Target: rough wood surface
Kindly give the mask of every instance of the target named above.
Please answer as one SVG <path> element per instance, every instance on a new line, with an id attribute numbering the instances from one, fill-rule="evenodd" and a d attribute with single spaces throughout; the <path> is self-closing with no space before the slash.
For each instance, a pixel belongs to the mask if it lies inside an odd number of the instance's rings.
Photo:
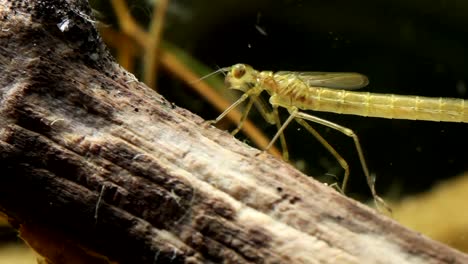
<path id="1" fill-rule="evenodd" d="M 26 241 L 52 263 L 101 263 L 111 261 L 119 263 L 448 263 L 468 263 L 468 256 L 402 227 L 394 221 L 348 198 L 302 174 L 289 165 L 266 154 L 256 155 L 259 151 L 239 142 L 227 133 L 206 125 L 200 117 L 173 105 L 141 83 L 115 63 L 100 40 L 92 19 L 87 16 L 90 10 L 86 2 L 67 0 L 31 1 L 0 0 L 0 208 L 20 230 Z"/>

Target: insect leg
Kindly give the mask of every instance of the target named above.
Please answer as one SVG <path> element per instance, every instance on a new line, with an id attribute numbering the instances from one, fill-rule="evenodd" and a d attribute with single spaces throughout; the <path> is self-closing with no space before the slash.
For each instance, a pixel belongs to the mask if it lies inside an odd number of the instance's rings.
<path id="1" fill-rule="evenodd" d="M 244 101 L 249 97 L 249 94 L 245 93 L 239 98 L 239 99 L 230 106 L 214 120 L 209 122 L 212 124 L 214 124 L 218 122 L 223 118 L 232 110 Z"/>
<path id="2" fill-rule="evenodd" d="M 235 136 L 240 130 L 248 115 L 254 102 L 254 101 L 251 97 L 248 103 L 245 108 L 244 112 L 243 112 L 240 120 L 236 129 L 231 132 L 231 135 Z"/>
<path id="3" fill-rule="evenodd" d="M 282 147 L 283 153 L 283 159 L 287 162 L 289 158 L 289 154 L 287 146 L 285 137 L 283 131 L 285 129 L 281 130 L 282 127 L 278 112 L 278 108 L 277 106 L 273 106 L 273 114 L 274 118 L 278 131 L 278 133 L 281 129 L 280 136 L 280 142 Z"/>
<path id="4" fill-rule="evenodd" d="M 274 116 L 273 116 L 271 108 L 269 106 L 262 97 L 258 96 L 257 95 L 254 99 L 254 101 L 255 105 L 264 119 L 270 124 L 276 124 L 276 121 Z"/>
<path id="5" fill-rule="evenodd" d="M 344 175 L 342 185 L 340 190 L 339 186 L 338 188 L 344 195 L 346 188 L 349 177 L 349 167 L 345 159 L 341 157 L 341 156 L 319 133 L 306 122 L 303 119 L 299 118 L 295 118 L 296 123 L 297 122 L 301 125 L 319 141 L 335 158 L 344 170 Z"/>
<path id="6" fill-rule="evenodd" d="M 293 114 L 292 116 L 291 114 L 286 121 L 280 126 L 278 124 L 281 124 L 279 123 L 279 119 L 278 117 L 278 121 L 277 126 L 279 127 L 277 132 L 274 137 L 273 137 L 268 145 L 265 149 L 266 150 L 268 150 L 274 143 L 278 138 L 279 137 L 282 135 L 284 136 L 283 132 L 284 130 L 294 118 Z M 277 110 L 277 106 L 275 105 L 273 105 L 274 109 L 276 108 Z M 276 111 L 276 115 L 278 116 L 278 114 Z"/>
<path id="7" fill-rule="evenodd" d="M 266 104 L 262 99 L 261 97 L 255 96 L 257 97 L 252 97 L 253 101 L 254 101 L 255 105 L 262 116 L 268 123 L 272 124 L 276 124 L 278 131 L 281 129 L 281 123 L 278 112 L 277 106 L 273 106 L 273 108 L 271 111 L 269 108 Z M 280 136 L 280 143 L 281 143 L 283 159 L 286 161 L 290 160 L 289 159 L 289 154 L 284 133 L 281 132 L 279 136 Z M 272 139 L 270 142 L 271 145 L 267 146 L 266 151 L 270 148 L 274 141 Z"/>
<path id="8" fill-rule="evenodd" d="M 375 202 L 377 206 L 382 205 L 387 209 L 385 210 L 391 211 L 391 210 L 381 197 L 378 196 L 375 189 L 375 180 L 370 176 L 369 172 L 360 143 L 358 137 L 351 129 L 344 127 L 332 122 L 298 111 L 297 107 L 287 108 L 291 115 L 288 119 L 292 117 L 304 119 L 313 122 L 318 123 L 336 130 L 352 138 L 355 144 L 356 149 L 368 184 Z"/>
<path id="9" fill-rule="evenodd" d="M 254 88 L 246 92 L 236 101 L 227 108 L 214 120 L 205 121 L 205 124 L 211 125 L 215 124 L 225 117 L 225 116 L 235 108 L 246 100 L 246 99 L 251 98 L 255 101 L 255 100 L 262 90 L 257 87 L 256 89 Z M 264 140 L 263 135 L 254 127 L 250 123 L 250 126 L 248 127 L 252 137 L 252 139 L 255 133 L 256 142 L 261 148 L 268 143 L 268 139 Z M 250 110 L 251 106 L 241 117 L 241 121 L 238 127 L 239 130 L 242 129 L 244 124 L 247 120 L 248 110 Z M 279 156 L 279 151 L 275 148 L 271 149 L 271 153 L 276 156 Z M 236 130 L 232 132 L 237 132 Z"/>

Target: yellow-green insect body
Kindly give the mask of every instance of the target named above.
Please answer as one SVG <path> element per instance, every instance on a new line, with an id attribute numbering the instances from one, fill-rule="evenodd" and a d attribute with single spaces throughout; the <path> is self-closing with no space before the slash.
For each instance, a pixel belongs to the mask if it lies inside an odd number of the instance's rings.
<path id="1" fill-rule="evenodd" d="M 353 139 L 363 170 L 375 201 L 386 206 L 375 190 L 374 179 L 370 176 L 357 135 L 350 129 L 301 111 L 302 110 L 324 111 L 338 113 L 377 117 L 416 120 L 459 122 L 468 122 L 468 104 L 466 100 L 447 98 L 434 98 L 350 91 L 366 86 L 369 82 L 366 76 L 358 73 L 293 72 L 286 72 L 258 71 L 245 64 L 238 64 L 219 70 L 228 72 L 225 79 L 227 88 L 241 90 L 244 94 L 215 120 L 216 123 L 230 111 L 244 101 L 249 100 L 237 129 L 232 133 L 234 134 L 238 132 L 254 103 L 262 115 L 269 123 L 276 124 L 278 131 L 269 144 L 267 150 L 279 137 L 282 145 L 284 159 L 288 160 L 288 153 L 283 131 L 293 119 L 305 128 L 336 158 L 345 171 L 342 187 L 344 193 L 349 175 L 349 167 L 347 163 L 331 145 L 315 130 L 306 121 L 318 123 L 339 131 Z M 277 107 L 285 108 L 291 114 L 282 125 L 278 113 Z M 269 94 L 269 102 L 274 110 L 269 110 L 259 97 L 263 90 Z"/>

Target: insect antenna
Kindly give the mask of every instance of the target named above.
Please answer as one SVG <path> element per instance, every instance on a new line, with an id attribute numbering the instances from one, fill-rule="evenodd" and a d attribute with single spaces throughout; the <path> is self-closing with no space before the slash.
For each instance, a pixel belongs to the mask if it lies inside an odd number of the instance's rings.
<path id="1" fill-rule="evenodd" d="M 190 83 L 191 84 L 197 83 L 198 82 L 202 80 L 212 76 L 221 72 L 222 74 L 223 72 L 223 75 L 231 69 L 231 67 L 222 67 L 224 68 L 220 68 L 217 70 L 204 76 L 203 76 L 197 80 Z"/>
<path id="2" fill-rule="evenodd" d="M 216 68 L 217 68 L 219 69 L 214 72 L 221 72 L 225 78 L 227 76 L 226 72 L 230 71 L 231 67 L 224 67 L 222 68 L 217 65 L 216 64 Z"/>

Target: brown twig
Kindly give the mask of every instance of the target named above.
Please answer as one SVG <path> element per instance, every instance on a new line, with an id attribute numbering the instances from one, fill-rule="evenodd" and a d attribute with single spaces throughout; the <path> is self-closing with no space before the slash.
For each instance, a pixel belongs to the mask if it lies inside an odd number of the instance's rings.
<path id="1" fill-rule="evenodd" d="M 161 46 L 162 33 L 163 31 L 166 12 L 168 5 L 169 0 L 160 0 L 156 1 L 153 7 L 153 13 L 152 18 L 149 29 L 148 38 L 149 42 L 145 51 L 144 62 L 144 75 L 143 80 L 150 88 L 157 89 L 156 83 L 158 71 L 158 65 L 159 61 L 158 56 L 160 54 Z"/>

